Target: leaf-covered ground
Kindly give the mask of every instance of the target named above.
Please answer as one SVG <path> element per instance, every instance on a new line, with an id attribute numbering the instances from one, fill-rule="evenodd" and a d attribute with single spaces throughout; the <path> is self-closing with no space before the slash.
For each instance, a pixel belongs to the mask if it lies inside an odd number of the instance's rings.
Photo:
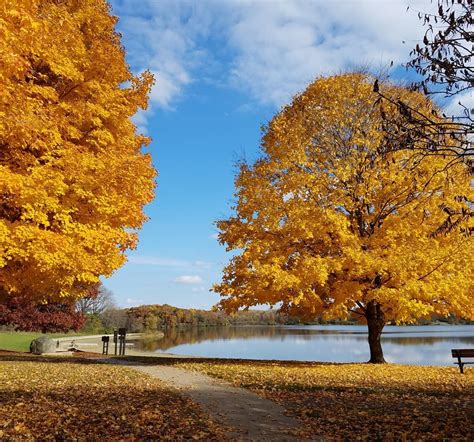
<path id="1" fill-rule="evenodd" d="M 338 365 L 324 364 L 260 363 L 254 362 L 192 363 L 183 364 L 188 368 L 201 371 L 213 376 L 227 380 L 235 385 L 248 388 L 284 406 L 291 415 L 295 416 L 304 422 L 305 432 L 300 436 L 354 439 L 413 440 L 453 439 L 474 440 L 474 368 L 467 368 L 465 375 L 460 375 L 458 368 L 390 365 L 345 364 Z"/>
<path id="2" fill-rule="evenodd" d="M 63 362 L 0 362 L 0 441 L 32 440 L 87 440 L 91 441 L 148 440 L 186 440 L 191 439 L 214 440 L 224 439 L 223 433 L 194 403 L 172 391 L 156 380 L 124 367 Z"/>

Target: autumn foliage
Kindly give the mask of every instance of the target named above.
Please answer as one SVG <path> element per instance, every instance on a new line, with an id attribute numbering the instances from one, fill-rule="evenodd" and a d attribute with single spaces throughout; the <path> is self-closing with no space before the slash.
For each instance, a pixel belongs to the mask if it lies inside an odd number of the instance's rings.
<path id="1" fill-rule="evenodd" d="M 236 203 L 234 216 L 218 222 L 219 240 L 237 253 L 224 270 L 223 281 L 214 288 L 224 297 L 219 304 L 228 311 L 260 304 L 280 305 L 283 311 L 304 317 L 346 318 L 352 311 L 368 323 L 372 362 L 384 362 L 379 336 L 386 322 L 409 323 L 436 314 L 444 316 L 453 313 L 461 317 L 474 318 L 473 279 L 473 254 L 474 236 L 466 234 L 470 227 L 468 202 L 474 197 L 467 168 L 459 163 L 447 168 L 448 160 L 440 156 L 415 157 L 407 150 L 384 152 L 385 134 L 381 127 L 391 115 L 397 115 L 397 107 L 386 104 L 382 118 L 372 87 L 373 80 L 361 74 L 348 74 L 317 80 L 273 118 L 264 132 L 262 143 L 262 157 L 252 165 L 243 163 L 236 179 Z M 433 105 L 420 94 L 384 83 L 384 89 L 391 95 L 428 114 Z M 448 217 L 453 228 L 441 229 Z"/>
<path id="2" fill-rule="evenodd" d="M 74 304 L 57 302 L 48 304 L 41 304 L 24 297 L 13 297 L 0 304 L 0 326 L 8 326 L 19 331 L 38 331 L 43 333 L 50 332 L 67 332 L 71 330 L 77 331 L 84 325 L 86 318 L 82 313 L 76 311 Z"/>
<path id="3" fill-rule="evenodd" d="M 303 430 L 297 439 L 368 440 L 397 441 L 402 440 L 471 440 L 474 430 L 471 411 L 465 402 L 474 392 L 474 370 L 467 369 L 465 375 L 460 375 L 458 368 L 392 365 L 378 366 L 363 364 L 327 364 L 282 362 L 222 361 L 186 363 L 184 367 L 204 372 L 209 375 L 223 379 L 239 387 L 245 387 L 283 406 L 289 414 L 304 422 Z"/>
<path id="4" fill-rule="evenodd" d="M 119 34 L 114 30 L 116 18 L 111 16 L 106 0 L 3 0 L 0 6 L 0 298 L 21 296 L 40 302 L 54 302 L 81 296 L 91 284 L 97 283 L 100 275 L 109 275 L 125 262 L 125 251 L 136 246 L 136 231 L 146 219 L 142 209 L 153 197 L 155 172 L 149 155 L 141 152 L 149 140 L 138 133 L 130 117 L 147 106 L 147 98 L 153 79 L 149 72 L 135 78 L 125 62 Z"/>
<path id="5" fill-rule="evenodd" d="M 56 360 L 51 362 L 0 362 L 0 395 L 2 403 L 0 410 L 0 441 L 63 440 L 102 440 L 107 441 L 174 440 L 225 440 L 224 431 L 216 425 L 202 409 L 188 398 L 179 394 L 159 381 L 125 367 L 115 367 L 108 364 L 90 364 L 61 361 Z"/>

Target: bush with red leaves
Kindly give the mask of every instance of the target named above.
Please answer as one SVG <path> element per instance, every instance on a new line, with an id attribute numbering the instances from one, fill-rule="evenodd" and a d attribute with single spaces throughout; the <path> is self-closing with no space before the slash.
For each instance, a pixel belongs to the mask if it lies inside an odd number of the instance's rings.
<path id="1" fill-rule="evenodd" d="M 0 325 L 11 326 L 16 330 L 21 331 L 61 332 L 66 332 L 70 330 L 79 330 L 83 325 L 86 319 L 85 315 L 76 311 L 75 305 L 64 303 L 36 304 L 27 299 L 20 297 L 14 297 L 0 304 Z"/>

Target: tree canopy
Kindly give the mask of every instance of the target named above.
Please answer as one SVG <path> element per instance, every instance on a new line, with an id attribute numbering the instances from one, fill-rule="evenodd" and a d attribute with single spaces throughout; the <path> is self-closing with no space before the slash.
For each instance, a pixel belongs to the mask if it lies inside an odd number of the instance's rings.
<path id="1" fill-rule="evenodd" d="M 111 15 L 108 3 L 104 0 L 6 0 L 0 3 L 0 299 L 20 296 L 40 302 L 79 297 L 103 275 L 108 276 L 125 262 L 125 251 L 136 244 L 136 231 L 146 219 L 142 209 L 153 197 L 155 172 L 149 155 L 141 152 L 150 139 L 139 134 L 130 118 L 139 110 L 147 107 L 147 96 L 153 81 L 152 75 L 146 72 L 140 77 L 133 76 L 125 61 L 119 35 L 115 30 L 116 18 Z"/>
<path id="2" fill-rule="evenodd" d="M 377 94 L 372 91 L 373 80 L 362 74 L 347 74 L 317 80 L 271 120 L 262 137 L 262 157 L 252 165 L 242 163 L 236 180 L 235 213 L 230 218 L 218 221 L 219 241 L 236 254 L 225 268 L 222 281 L 213 288 L 223 296 L 220 306 L 228 311 L 263 304 L 278 305 L 282 311 L 305 317 L 345 318 L 353 310 L 368 323 L 372 362 L 383 362 L 380 334 L 385 322 L 410 323 L 433 314 L 474 317 L 473 284 L 473 251 L 474 237 L 467 234 L 470 219 L 464 215 L 474 194 L 467 168 L 461 162 L 446 168 L 449 160 L 439 156 L 414 157 L 408 150 L 384 151 L 385 136 L 384 121 L 375 103 Z M 423 95 L 384 83 L 384 89 L 395 101 L 402 100 L 423 111 L 430 112 L 432 105 Z M 440 231 L 448 212 L 458 213 L 456 228 Z M 397 106 L 386 103 L 385 116 L 398 114 Z"/>

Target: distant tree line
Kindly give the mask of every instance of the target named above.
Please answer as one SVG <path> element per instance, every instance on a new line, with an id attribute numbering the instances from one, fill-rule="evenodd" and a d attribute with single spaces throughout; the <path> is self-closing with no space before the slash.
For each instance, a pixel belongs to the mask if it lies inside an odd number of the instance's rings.
<path id="1" fill-rule="evenodd" d="M 147 305 L 125 309 L 109 308 L 99 314 L 89 315 L 84 330 L 93 332 L 102 330 L 108 332 L 120 327 L 124 327 L 131 332 L 152 332 L 161 330 L 182 329 L 200 327 L 211 327 L 237 325 L 278 325 L 299 323 L 298 319 L 291 318 L 287 315 L 274 310 L 262 311 L 242 311 L 232 315 L 228 315 L 222 311 L 193 309 L 184 309 L 165 304 L 166 305 Z"/>
<path id="2" fill-rule="evenodd" d="M 240 311 L 233 314 L 227 314 L 223 311 L 215 310 L 185 309 L 167 305 L 145 305 L 126 309 L 108 308 L 99 314 L 88 315 L 87 321 L 81 331 L 93 333 L 111 332 L 115 329 L 122 327 L 126 328 L 129 332 L 152 333 L 165 330 L 167 335 L 179 333 L 193 329 L 234 326 L 263 326 L 308 324 L 319 325 L 331 324 L 338 325 L 358 324 L 360 320 L 356 315 L 352 315 L 346 320 L 325 320 L 319 317 L 306 321 L 275 310 L 254 310 Z M 436 316 L 430 321 L 421 321 L 418 325 L 426 325 L 439 322 L 450 324 L 466 324 L 471 322 L 452 316 L 445 317 Z"/>
<path id="3" fill-rule="evenodd" d="M 169 305 L 145 305 L 137 307 L 120 309 L 116 307 L 112 292 L 101 285 L 90 290 L 90 296 L 75 305 L 55 303 L 39 304 L 23 298 L 14 298 L 4 303 L 0 303 L 0 329 L 24 331 L 57 332 L 80 331 L 86 333 L 109 333 L 118 328 L 124 327 L 130 332 L 152 333 L 165 330 L 169 336 L 204 328 L 253 325 L 270 326 L 275 325 L 324 324 L 357 324 L 359 318 L 353 315 L 346 321 L 336 320 L 327 321 L 321 318 L 305 321 L 274 310 L 248 310 L 229 315 L 222 311 L 180 308 Z M 453 324 L 466 324 L 473 323 L 451 315 L 445 318 L 435 316 L 432 320 L 419 322 L 420 326 L 438 322 Z M 216 331 L 217 335 L 221 335 L 223 331 Z"/>

